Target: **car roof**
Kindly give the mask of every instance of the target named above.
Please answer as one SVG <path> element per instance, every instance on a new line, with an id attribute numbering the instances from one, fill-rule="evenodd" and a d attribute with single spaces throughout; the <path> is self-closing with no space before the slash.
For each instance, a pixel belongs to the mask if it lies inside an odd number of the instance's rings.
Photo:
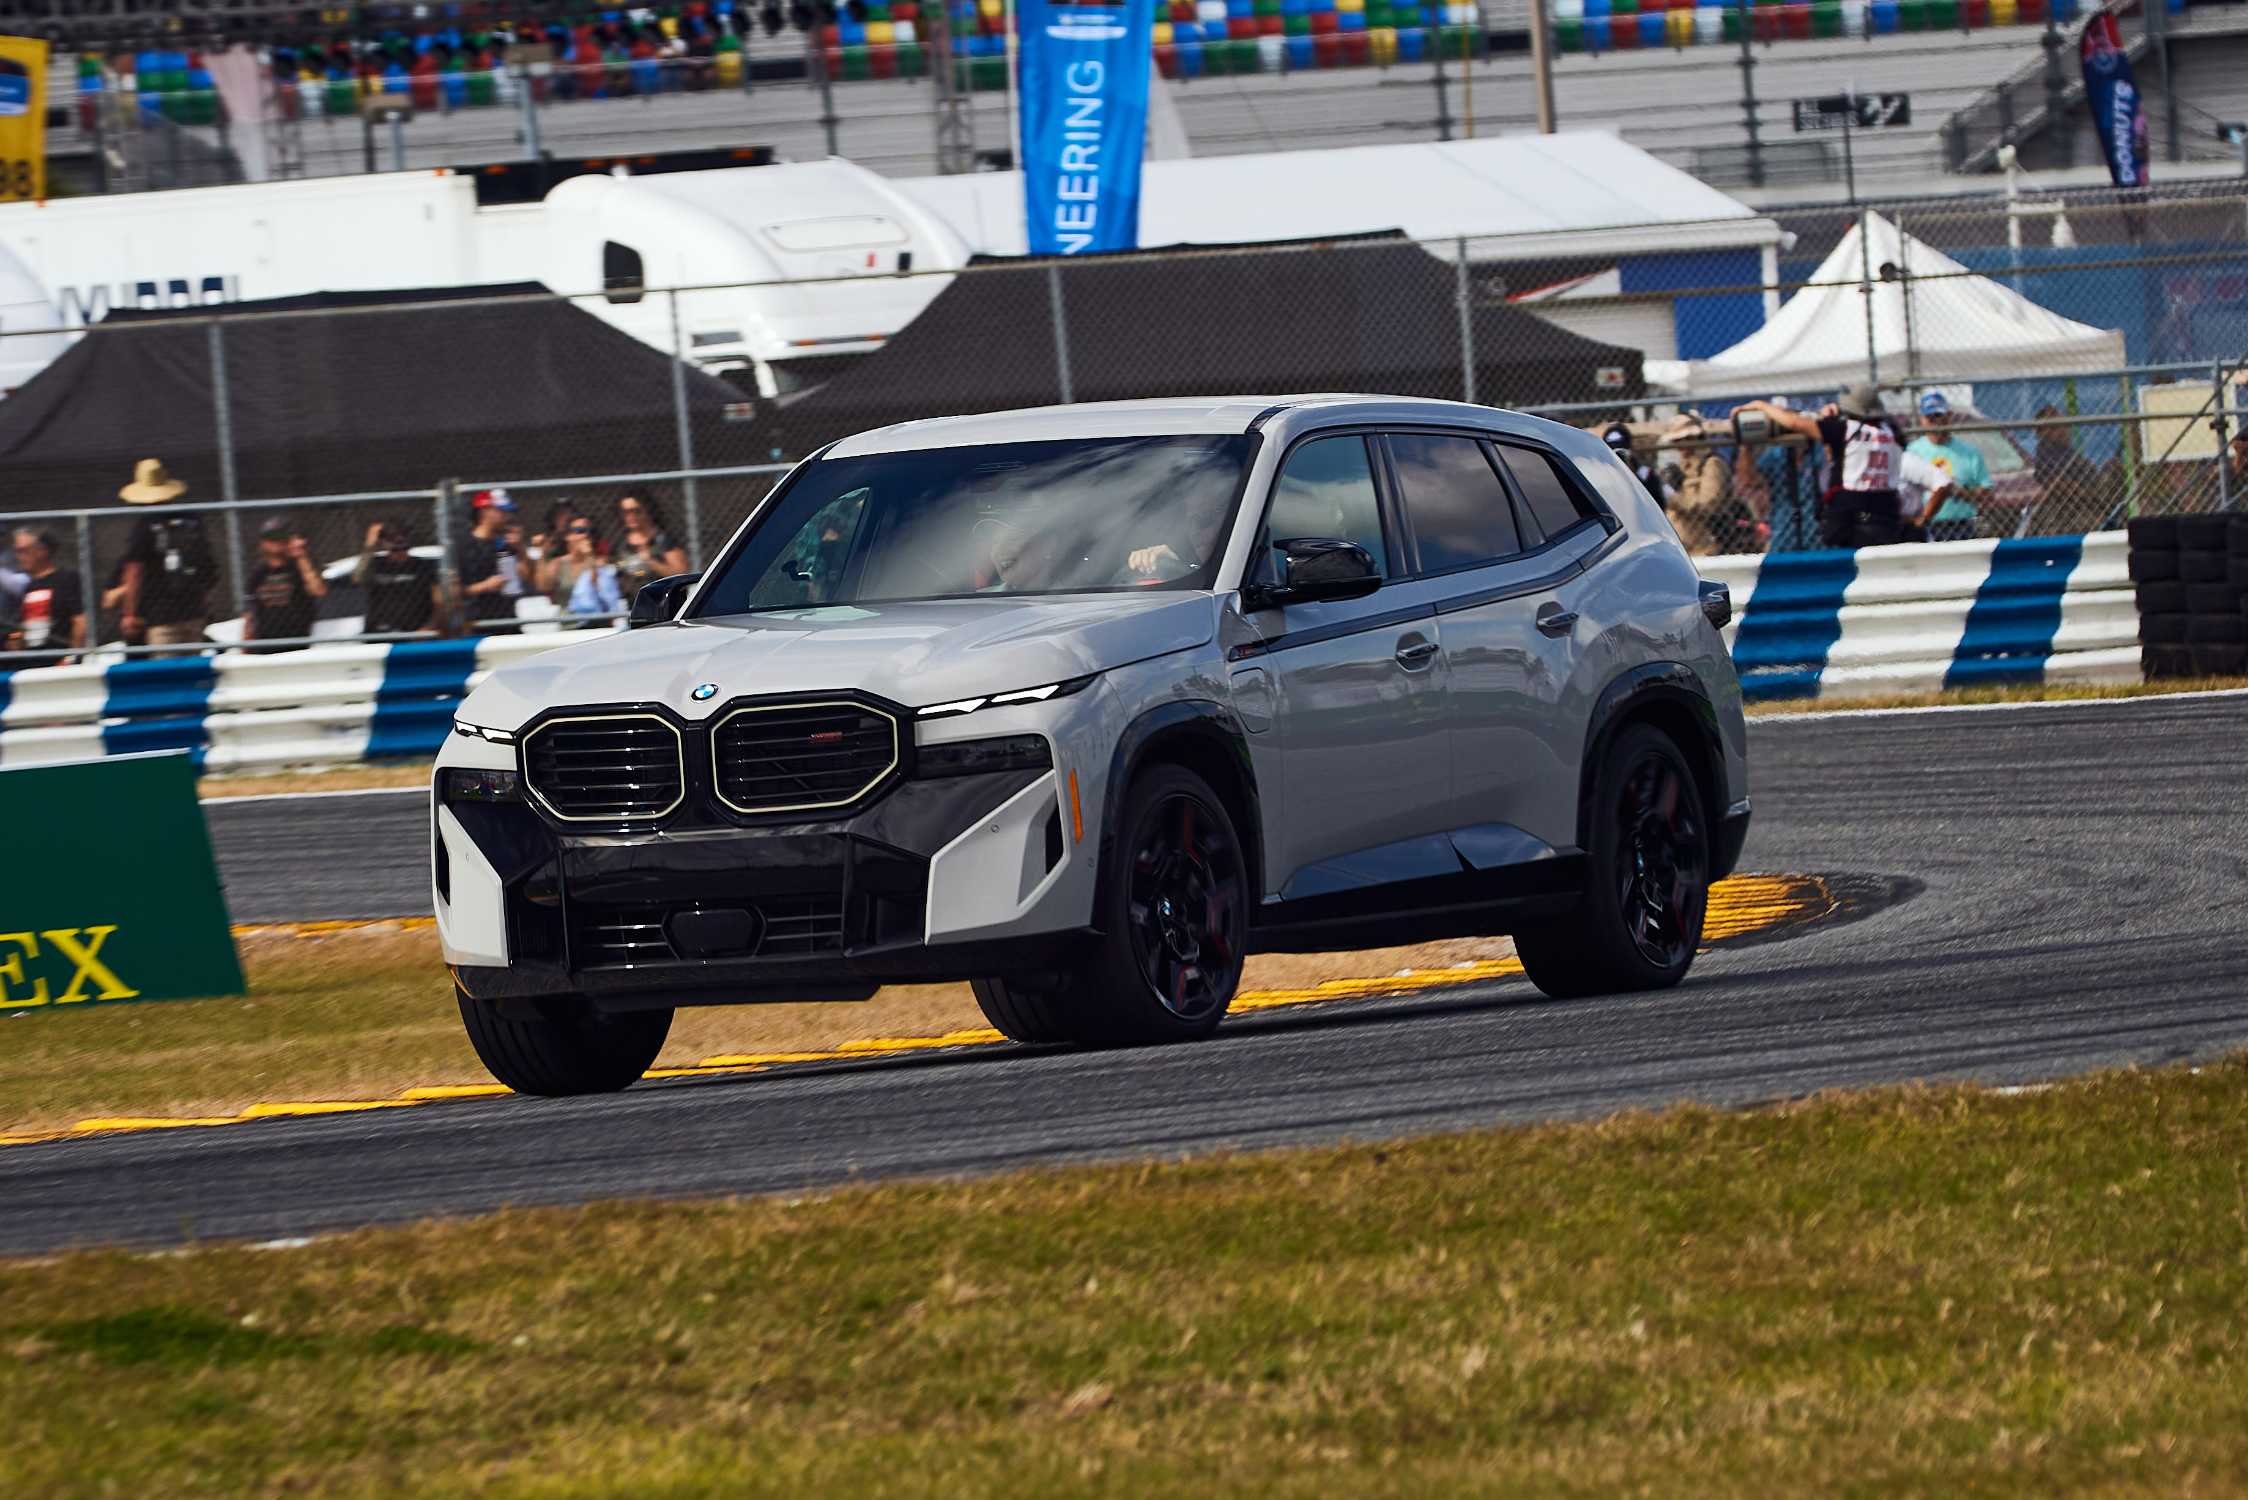
<path id="1" fill-rule="evenodd" d="M 1105 401 L 916 420 L 878 428 L 840 440 L 828 450 L 826 457 L 852 457 L 908 450 L 1061 439 L 1246 433 L 1278 413 L 1315 409 L 1320 420 L 1345 420 L 1360 416 L 1394 420 L 1417 413 L 1490 420 L 1496 409 L 1432 399 L 1347 393 L 1304 393 L 1291 395 L 1248 395 Z"/>

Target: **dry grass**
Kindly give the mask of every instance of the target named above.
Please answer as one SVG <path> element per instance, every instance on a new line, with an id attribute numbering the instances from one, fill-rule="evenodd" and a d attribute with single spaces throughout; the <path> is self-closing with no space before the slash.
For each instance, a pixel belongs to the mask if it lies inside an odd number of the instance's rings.
<path id="1" fill-rule="evenodd" d="M 428 788 L 434 767 L 429 761 L 348 766 L 279 772 L 215 774 L 203 776 L 198 783 L 199 795 L 205 800 L 260 795 L 293 795 L 302 793 L 397 788 Z"/>
<path id="2" fill-rule="evenodd" d="M 468 1047 L 431 931 L 376 928 L 341 930 L 313 937 L 250 936 L 241 945 L 252 992 L 247 998 L 18 1011 L 0 1017 L 0 1135 L 65 1128 L 92 1117 L 214 1117 L 273 1102 L 388 1098 L 415 1086 L 490 1084 L 490 1078 Z M 679 1012 L 659 1066 L 687 1066 L 714 1056 L 828 1048 L 867 1038 L 941 1036 L 987 1025 L 966 985 L 889 987 L 864 1003 L 694 1008 Z M 1511 955 L 1509 940 L 1483 939 L 1348 954 L 1263 956 L 1250 961 L 1245 989 L 1300 988 L 1331 978 L 1378 976 Z"/>
<path id="3" fill-rule="evenodd" d="M 2248 677 L 2206 677 L 2133 683 L 2053 683 L 1909 693 L 1760 701 L 1747 705 L 1750 718 L 1779 714 L 1968 705 L 2126 699 L 2215 691 L 2248 690 Z"/>
<path id="4" fill-rule="evenodd" d="M 357 1233 L 287 1252 L 95 1253 L 0 1267 L 0 1362 L 13 1394 L 0 1494 L 49 1497 L 464 1494 L 554 1497 L 780 1494 L 1414 1496 L 1462 1494 L 2222 1494 L 2248 1489 L 2248 1064 L 2110 1076 L 2012 1098 L 1956 1089 L 1891 1091 L 1744 1115 L 1696 1111 L 1370 1146 L 1030 1174 L 737 1203 L 596 1206 Z"/>

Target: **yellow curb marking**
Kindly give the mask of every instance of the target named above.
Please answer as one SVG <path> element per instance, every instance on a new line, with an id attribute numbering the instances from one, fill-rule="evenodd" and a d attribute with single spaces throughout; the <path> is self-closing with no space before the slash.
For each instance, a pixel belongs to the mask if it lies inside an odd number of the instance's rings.
<path id="1" fill-rule="evenodd" d="M 95 1117 L 53 1131 L 0 1135 L 0 1146 L 123 1133 L 225 1125 L 260 1119 L 358 1113 L 407 1107 L 439 1100 L 502 1097 L 512 1092 L 501 1084 L 419 1085 L 386 1099 L 253 1104 L 233 1115 L 201 1117 Z M 1832 913 L 1838 904 L 1825 882 L 1817 877 L 1748 875 L 1722 881 L 1711 888 L 1704 927 L 1705 942 L 1764 930 L 1784 922 L 1814 922 Z M 694 1063 L 652 1068 L 644 1076 L 651 1079 L 744 1075 L 783 1065 L 876 1059 L 920 1051 L 997 1045 L 1007 1040 L 993 1028 L 969 1028 L 934 1036 L 882 1037 L 846 1041 L 831 1048 L 718 1055 Z M 1237 993 L 1229 1013 L 1392 995 L 1478 983 L 1523 974 L 1521 962 L 1509 957 L 1378 977 L 1333 979 L 1314 986 Z M 372 927 L 425 928 L 434 925 L 432 917 L 382 921 L 301 923 L 235 929 L 238 935 L 318 936 Z"/>

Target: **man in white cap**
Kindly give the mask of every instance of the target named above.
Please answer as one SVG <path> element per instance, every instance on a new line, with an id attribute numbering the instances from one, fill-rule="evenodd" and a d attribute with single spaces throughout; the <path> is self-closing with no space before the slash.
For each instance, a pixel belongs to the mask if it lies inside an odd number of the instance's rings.
<path id="1" fill-rule="evenodd" d="M 1857 384 L 1814 416 L 1789 410 L 1768 401 L 1751 401 L 1738 410 L 1762 412 L 1776 428 L 1817 440 L 1826 450 L 1828 487 L 1823 498 L 1820 541 L 1829 548 L 1851 548 L 1890 544 L 1901 540 L 1900 500 L 1896 486 L 1903 446 L 1874 386 Z"/>
<path id="2" fill-rule="evenodd" d="M 208 596 L 219 580 L 218 563 L 198 513 L 146 517 L 137 524 L 129 542 L 121 576 L 123 594 L 121 628 L 127 643 L 157 646 L 191 646 L 203 639 L 208 620 Z M 158 458 L 139 460 L 133 481 L 119 490 L 119 497 L 131 506 L 162 505 L 186 492 L 186 484 L 172 477 Z"/>

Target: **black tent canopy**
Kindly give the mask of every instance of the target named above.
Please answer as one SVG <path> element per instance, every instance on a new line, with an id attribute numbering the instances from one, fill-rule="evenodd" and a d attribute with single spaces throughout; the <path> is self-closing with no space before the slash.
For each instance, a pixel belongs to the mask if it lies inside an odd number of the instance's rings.
<path id="1" fill-rule="evenodd" d="M 1464 393 L 1457 269 L 1397 233 L 1312 243 L 1052 260 L 984 260 L 959 277 L 883 349 L 813 390 L 783 403 L 775 423 L 787 451 L 798 454 L 852 432 L 907 419 L 1042 405 L 1063 399 L 1053 315 L 1054 275 L 1058 270 L 1070 378 L 1068 395 L 1078 401 L 1261 392 L 1354 391 L 1459 399 Z M 1475 298 L 1468 312 L 1478 400 L 1492 405 L 1628 399 L 1641 392 L 1641 351 L 1585 338 L 1495 299 Z"/>
<path id="2" fill-rule="evenodd" d="M 446 476 L 505 480 L 670 469 L 679 466 L 673 362 L 665 353 L 528 284 L 368 293 L 331 293 L 185 310 L 114 312 L 0 406 L 0 511 L 109 506 L 140 458 L 159 457 L 198 501 L 222 498 L 212 330 L 218 330 L 238 495 L 248 499 L 427 488 Z M 684 374 L 696 462 L 703 466 L 758 462 L 770 452 L 755 426 L 726 419 L 743 394 L 725 382 L 690 368 Z"/>

